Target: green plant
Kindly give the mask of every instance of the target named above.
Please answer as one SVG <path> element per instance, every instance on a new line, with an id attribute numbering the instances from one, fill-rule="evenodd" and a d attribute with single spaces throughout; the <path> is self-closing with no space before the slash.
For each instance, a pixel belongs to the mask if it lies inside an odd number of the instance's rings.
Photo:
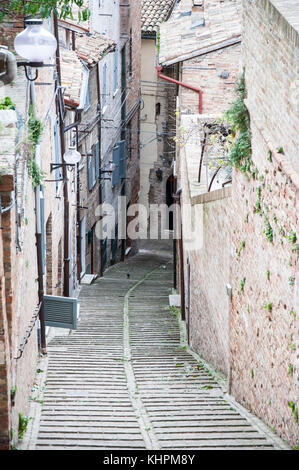
<path id="1" fill-rule="evenodd" d="M 250 375 L 253 380 L 254 377 L 254 371 L 252 367 L 250 370 Z"/>
<path id="2" fill-rule="evenodd" d="M 19 439 L 21 439 L 23 438 L 28 426 L 28 424 L 31 418 L 24 416 L 22 412 L 19 412 L 19 418 L 18 435 Z"/>
<path id="3" fill-rule="evenodd" d="M 33 112 L 31 108 L 29 112 L 28 129 L 28 136 L 30 140 L 34 145 L 35 147 L 38 143 L 43 129 L 43 126 L 41 120 L 36 117 Z"/>
<path id="4" fill-rule="evenodd" d="M 292 363 L 290 363 L 288 367 L 288 372 L 290 376 L 293 376 L 294 367 Z"/>
<path id="5" fill-rule="evenodd" d="M 229 154 L 229 159 L 232 165 L 237 168 L 246 173 L 246 172 L 250 171 L 251 163 L 251 156 L 252 152 L 251 147 L 251 141 L 250 118 L 249 113 L 245 104 L 246 93 L 245 74 L 243 71 L 236 89 L 237 97 L 225 114 L 225 117 L 232 127 L 233 134 L 235 135 L 235 138 Z"/>
<path id="6" fill-rule="evenodd" d="M 240 282 L 240 287 L 242 293 L 244 290 L 245 283 L 246 281 L 246 277 L 244 277 Z"/>
<path id="7" fill-rule="evenodd" d="M 298 408 L 293 401 L 289 401 L 288 404 L 288 405 L 291 409 L 294 417 L 295 422 L 298 423 Z"/>
<path id="8" fill-rule="evenodd" d="M 15 398 L 15 395 L 17 390 L 17 386 L 12 386 L 10 390 L 10 395 L 12 403 L 13 402 Z"/>
<path id="9" fill-rule="evenodd" d="M 264 304 L 264 309 L 268 310 L 268 312 L 270 312 L 271 314 L 273 306 L 272 302 L 267 303 L 265 306 Z"/>
<path id="10" fill-rule="evenodd" d="M 295 244 L 297 240 L 297 238 L 296 233 L 292 230 L 291 230 L 289 235 L 287 235 L 287 237 L 291 242 L 291 243 Z"/>
<path id="11" fill-rule="evenodd" d="M 272 162 L 272 153 L 270 149 L 268 152 L 268 155 L 267 160 L 270 162 Z"/>
<path id="12" fill-rule="evenodd" d="M 32 158 L 28 160 L 27 163 L 28 172 L 32 179 L 32 184 L 34 188 L 42 184 L 44 179 L 45 173 L 41 171 L 34 158 Z"/>
<path id="13" fill-rule="evenodd" d="M 6 96 L 0 100 L 0 110 L 10 110 L 8 109 L 15 110 L 16 108 L 15 102 L 14 104 L 9 96 Z"/>
<path id="14" fill-rule="evenodd" d="M 299 441 L 297 441 L 297 443 L 295 447 L 294 446 L 294 450 L 299 450 Z"/>
<path id="15" fill-rule="evenodd" d="M 291 276 L 290 276 L 288 280 L 289 281 L 289 285 L 292 286 L 293 286 L 295 282 L 295 278 Z"/>
<path id="16" fill-rule="evenodd" d="M 279 147 L 277 150 L 278 153 L 283 154 L 284 154 L 284 150 L 283 147 Z"/>
<path id="17" fill-rule="evenodd" d="M 240 244 L 240 248 L 238 252 L 238 256 L 240 256 L 241 252 L 245 247 L 245 240 L 242 240 Z"/>
<path id="18" fill-rule="evenodd" d="M 267 270 L 267 279 L 269 282 L 270 278 L 270 272 L 271 271 Z"/>
<path id="19" fill-rule="evenodd" d="M 266 237 L 269 242 L 273 242 L 274 234 L 273 235 L 273 230 L 271 225 L 268 220 L 266 223 L 266 226 L 263 232 L 264 233 Z"/>

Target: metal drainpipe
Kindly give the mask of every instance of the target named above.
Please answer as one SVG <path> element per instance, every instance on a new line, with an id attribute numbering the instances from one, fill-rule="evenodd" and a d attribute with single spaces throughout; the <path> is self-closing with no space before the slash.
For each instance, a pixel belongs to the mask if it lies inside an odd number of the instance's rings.
<path id="1" fill-rule="evenodd" d="M 41 340 L 41 350 L 42 354 L 47 354 L 46 347 L 45 320 L 44 319 L 44 282 L 43 278 L 42 257 L 42 247 L 41 228 L 40 205 L 40 199 L 41 185 L 39 185 L 35 188 L 36 214 L 36 235 L 37 257 L 38 279 L 38 290 L 39 302 L 41 306 L 39 313 L 40 326 Z M 30 82 L 31 101 L 34 114 L 36 110 L 36 103 L 34 81 Z M 40 169 L 39 143 L 35 148 L 35 160 Z"/>
<path id="2" fill-rule="evenodd" d="M 67 175 L 67 171 L 66 166 L 63 166 L 63 180 L 64 208 L 64 277 L 63 294 L 65 297 L 69 297 L 70 291 L 69 287 L 70 279 L 70 267 L 69 232 L 69 203 L 68 192 Z M 58 24 L 57 12 L 55 11 L 53 16 L 54 20 L 54 35 L 57 41 L 56 60 L 56 65 L 58 78 L 60 87 L 61 83 L 60 53 L 59 43 Z M 64 125 L 63 120 L 59 113 L 60 140 L 61 148 L 61 154 L 63 155 L 65 152 Z M 56 97 L 57 103 L 59 108 L 59 95 L 61 95 L 61 88 Z M 62 95 L 60 99 L 63 99 Z"/>
<path id="3" fill-rule="evenodd" d="M 99 111 L 99 112 L 101 116 L 101 95 L 100 90 L 99 67 L 99 63 L 97 63 L 97 67 L 96 71 L 97 75 L 97 95 Z M 98 124 L 98 130 L 99 152 L 99 162 L 100 168 L 102 164 L 101 145 L 101 128 L 102 122 L 100 117 Z M 100 276 L 103 276 L 103 241 L 104 240 L 100 239 Z M 99 204 L 100 206 L 103 202 L 102 184 L 102 180 L 100 178 L 99 183 Z M 101 178 L 101 173 L 100 176 Z"/>
<path id="4" fill-rule="evenodd" d="M 194 92 L 198 93 L 199 97 L 199 114 L 202 114 L 202 95 L 203 93 L 201 89 L 193 86 L 186 83 L 169 77 L 161 73 L 162 67 L 156 67 L 157 73 L 158 73 L 158 77 L 166 80 L 194 91 Z"/>
<path id="5" fill-rule="evenodd" d="M 180 282 L 181 304 L 181 320 L 185 320 L 185 291 L 184 268 L 184 264 L 183 241 L 183 231 L 181 213 L 181 196 L 182 190 L 180 187 L 173 196 L 173 197 L 177 203 L 180 209 L 180 226 L 179 249 L 179 253 L 180 275 Z"/>

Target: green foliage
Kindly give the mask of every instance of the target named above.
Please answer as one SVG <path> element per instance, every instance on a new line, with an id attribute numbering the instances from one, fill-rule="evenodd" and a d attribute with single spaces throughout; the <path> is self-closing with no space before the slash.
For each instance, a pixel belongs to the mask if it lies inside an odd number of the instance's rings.
<path id="1" fill-rule="evenodd" d="M 273 306 L 272 302 L 270 302 L 264 306 L 264 309 L 269 310 L 267 311 L 271 313 L 272 312 L 272 308 Z"/>
<path id="2" fill-rule="evenodd" d="M 225 113 L 225 117 L 231 125 L 233 132 L 236 136 L 229 155 L 229 159 L 232 165 L 237 168 L 246 173 L 250 171 L 252 150 L 251 149 L 251 140 L 250 117 L 244 101 L 246 97 L 245 75 L 244 76 L 244 71 L 236 88 L 237 98 L 232 104 L 229 110 Z"/>
<path id="3" fill-rule="evenodd" d="M 84 7 L 83 0 L 41 0 L 37 1 L 27 0 L 8 0 L 5 2 L 1 2 L 0 11 L 0 22 L 20 14 L 27 16 L 39 16 L 43 18 L 47 18 L 57 9 L 59 17 L 65 19 L 68 17 L 73 19 L 72 11 L 74 6 L 79 7 L 78 16 L 79 21 L 86 21 L 90 17 L 90 13 L 89 9 Z"/>
<path id="4" fill-rule="evenodd" d="M 28 136 L 30 140 L 34 145 L 35 146 L 38 144 L 43 128 L 42 122 L 36 117 L 32 111 L 31 110 L 29 114 L 28 127 Z"/>
<path id="5" fill-rule="evenodd" d="M 16 108 L 16 107 L 15 103 L 13 103 L 10 97 L 6 96 L 0 100 L 0 110 L 4 110 L 8 109 L 15 110 Z"/>
<path id="6" fill-rule="evenodd" d="M 291 242 L 291 243 L 295 244 L 297 240 L 297 238 L 296 233 L 292 230 L 291 230 L 289 235 L 287 237 Z"/>
<path id="7" fill-rule="evenodd" d="M 295 282 L 295 278 L 291 276 L 290 276 L 288 280 L 289 281 L 289 285 L 292 286 L 293 286 Z"/>
<path id="8" fill-rule="evenodd" d="M 294 417 L 295 422 L 298 423 L 298 408 L 293 401 L 289 401 L 288 404 L 288 405 L 291 409 Z"/>
<path id="9" fill-rule="evenodd" d="M 274 236 L 272 227 L 269 222 L 268 220 L 266 223 L 266 227 L 265 227 L 264 231 L 263 231 L 266 237 L 269 242 L 273 242 L 273 238 Z"/>
<path id="10" fill-rule="evenodd" d="M 267 270 L 267 279 L 269 282 L 270 278 L 270 272 L 271 271 Z"/>
<path id="11" fill-rule="evenodd" d="M 293 376 L 294 367 L 292 363 L 290 363 L 288 367 L 288 372 L 290 376 Z"/>
<path id="12" fill-rule="evenodd" d="M 240 287 L 242 293 L 244 290 L 245 283 L 246 281 L 246 277 L 244 277 L 240 282 Z"/>
<path id="13" fill-rule="evenodd" d="M 43 179 L 45 174 L 41 171 L 34 158 L 32 158 L 28 160 L 27 163 L 28 172 L 32 179 L 32 184 L 34 188 L 35 188 L 43 183 Z"/>
<path id="14" fill-rule="evenodd" d="M 13 402 L 15 398 L 15 393 L 16 395 L 17 388 L 16 386 L 12 386 L 10 390 L 10 395 L 12 403 Z"/>
<path id="15" fill-rule="evenodd" d="M 245 250 L 245 240 L 242 240 L 240 244 L 240 248 L 238 252 L 238 256 L 242 255 L 241 254 L 241 252 L 244 248 Z"/>
<path id="16" fill-rule="evenodd" d="M 29 417 L 24 416 L 22 412 L 19 412 L 19 420 L 18 435 L 19 439 L 21 439 L 23 438 L 28 426 L 30 419 Z"/>

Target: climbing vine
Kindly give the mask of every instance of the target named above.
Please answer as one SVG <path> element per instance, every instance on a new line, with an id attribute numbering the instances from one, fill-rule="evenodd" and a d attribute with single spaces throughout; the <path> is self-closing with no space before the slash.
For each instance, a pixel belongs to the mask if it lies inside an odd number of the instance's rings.
<path id="1" fill-rule="evenodd" d="M 245 104 L 246 93 L 245 78 L 244 71 L 240 78 L 240 80 L 236 88 L 237 97 L 225 114 L 225 118 L 231 125 L 232 131 L 234 136 L 234 140 L 229 153 L 229 159 L 232 165 L 245 173 L 250 172 L 252 151 L 251 146 L 251 141 L 250 118 L 248 110 Z"/>

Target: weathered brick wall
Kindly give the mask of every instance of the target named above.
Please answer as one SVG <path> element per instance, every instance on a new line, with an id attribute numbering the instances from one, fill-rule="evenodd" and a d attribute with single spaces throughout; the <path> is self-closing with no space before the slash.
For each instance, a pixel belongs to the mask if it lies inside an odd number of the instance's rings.
<path id="1" fill-rule="evenodd" d="M 190 264 L 190 287 L 190 307 L 189 311 L 190 317 L 190 335 L 189 339 L 191 348 L 202 356 L 216 368 L 227 376 L 229 372 L 229 299 L 225 289 L 229 279 L 230 223 L 230 197 L 203 204 L 203 249 L 193 251 L 189 254 Z"/>
<path id="2" fill-rule="evenodd" d="M 89 134 L 83 133 L 79 134 L 79 142 L 81 154 L 86 155 L 99 140 L 99 129 L 100 123 L 93 124 L 96 118 L 98 111 L 98 105 L 100 102 L 100 97 L 98 96 L 97 81 L 97 67 L 93 67 L 90 71 L 89 86 L 90 84 L 90 106 L 86 111 L 82 113 L 82 118 L 80 130 L 87 128 L 90 132 Z M 100 201 L 100 187 L 101 181 L 97 180 L 91 191 L 88 187 L 88 157 L 83 157 L 84 166 L 79 172 L 79 177 L 80 181 L 79 188 L 80 198 L 79 205 L 83 207 L 88 207 L 88 210 L 84 209 L 80 209 L 80 218 L 86 217 L 86 233 L 94 227 L 98 219 L 95 214 Z M 86 243 L 86 266 L 93 266 L 93 273 L 100 273 L 100 241 L 94 234 L 93 241 L 93 250 L 91 243 Z"/>
<path id="3" fill-rule="evenodd" d="M 10 350 L 7 314 L 6 310 L 5 279 L 3 253 L 2 231 L 1 233 L 0 240 L 0 450 L 5 450 L 9 448 L 9 430 L 11 426 L 10 421 L 10 393 L 9 393 L 11 386 L 10 377 L 11 373 Z"/>
<path id="4" fill-rule="evenodd" d="M 181 80 L 190 85 L 200 88 L 202 91 L 202 112 L 205 114 L 215 113 L 215 103 L 217 103 L 217 112 L 224 112 L 227 108 L 227 104 L 234 100 L 234 88 L 239 75 L 239 66 L 241 45 L 238 44 L 192 59 L 184 61 L 181 68 Z M 197 93 L 186 88 L 180 87 L 180 95 L 182 106 L 182 112 L 190 114 L 197 114 L 199 110 L 199 101 Z M 220 75 L 223 72 L 228 72 L 228 77 L 223 79 Z"/>
<path id="5" fill-rule="evenodd" d="M 259 110 L 255 114 L 255 119 L 259 121 L 259 127 L 267 129 L 272 142 L 275 148 L 282 147 L 290 163 L 299 172 L 298 145 L 299 112 L 298 71 L 299 34 L 278 11 L 273 4 L 285 4 L 280 0 L 272 1 L 268 0 L 255 0 L 250 2 L 244 0 L 243 5 L 244 9 L 243 62 L 246 69 L 246 79 L 248 91 L 248 105 L 250 110 Z M 288 14 L 292 16 L 291 10 L 287 8 Z"/>
<path id="6" fill-rule="evenodd" d="M 299 193 L 298 174 L 294 169 L 298 161 L 298 140 L 299 122 L 296 102 L 290 95 L 292 82 L 296 79 L 298 68 L 295 62 L 298 57 L 298 36 L 273 7 L 270 1 L 244 2 L 245 27 L 243 53 L 248 94 L 247 104 L 251 119 L 253 163 L 258 173 L 248 181 L 240 172 L 235 171 L 233 176 L 232 245 L 231 274 L 233 289 L 230 342 L 232 394 L 276 430 L 278 434 L 294 445 L 298 438 L 298 325 L 299 301 L 298 280 L 298 200 Z"/>

